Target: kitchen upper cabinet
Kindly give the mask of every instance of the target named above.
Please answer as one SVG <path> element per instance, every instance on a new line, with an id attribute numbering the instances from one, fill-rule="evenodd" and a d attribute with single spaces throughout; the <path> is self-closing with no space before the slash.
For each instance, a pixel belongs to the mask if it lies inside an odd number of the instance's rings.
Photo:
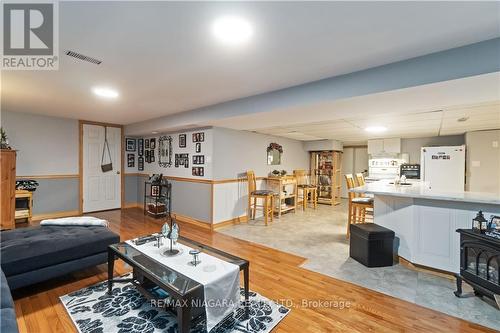
<path id="1" fill-rule="evenodd" d="M 397 154 L 401 153 L 401 139 L 399 138 L 391 138 L 389 139 L 384 139 L 384 150 L 386 153 L 393 154 Z"/>
<path id="2" fill-rule="evenodd" d="M 388 139 L 378 139 L 368 140 L 368 153 L 373 156 L 388 155 L 392 155 L 401 153 L 401 138 L 390 138 Z"/>
<path id="3" fill-rule="evenodd" d="M 372 140 L 368 140 L 368 153 L 371 155 L 378 155 L 384 151 L 384 140 L 382 139 L 376 139 Z"/>

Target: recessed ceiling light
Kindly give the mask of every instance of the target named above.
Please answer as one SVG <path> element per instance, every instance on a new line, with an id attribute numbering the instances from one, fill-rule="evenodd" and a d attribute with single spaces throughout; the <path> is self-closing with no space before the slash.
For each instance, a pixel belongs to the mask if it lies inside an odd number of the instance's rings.
<path id="1" fill-rule="evenodd" d="M 212 27 L 212 31 L 215 37 L 225 44 L 238 45 L 248 41 L 253 34 L 253 29 L 250 23 L 246 20 L 240 17 L 232 16 L 228 16 L 219 18 L 215 21 Z"/>
<path id="2" fill-rule="evenodd" d="M 158 134 L 158 132 L 157 131 L 153 131 L 150 133 L 154 134 Z"/>
<path id="3" fill-rule="evenodd" d="M 111 88 L 105 87 L 93 87 L 92 90 L 92 92 L 96 95 L 100 97 L 111 99 L 114 99 L 118 97 L 119 95 L 119 93 L 115 90 Z"/>
<path id="4" fill-rule="evenodd" d="M 382 126 L 370 126 L 365 128 L 365 131 L 373 133 L 379 133 L 384 132 L 388 129 L 386 127 Z"/>

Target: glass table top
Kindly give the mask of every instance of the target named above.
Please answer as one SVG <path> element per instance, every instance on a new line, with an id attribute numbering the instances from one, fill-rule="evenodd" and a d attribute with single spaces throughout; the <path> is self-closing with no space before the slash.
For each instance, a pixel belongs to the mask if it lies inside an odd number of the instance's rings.
<path id="1" fill-rule="evenodd" d="M 175 291 L 181 295 L 185 295 L 201 287 L 201 284 L 157 261 L 138 250 L 126 242 L 110 245 L 110 247 L 115 253 L 119 257 L 124 260 L 130 265 L 138 268 L 144 272 L 152 276 L 161 283 L 160 287 L 163 286 Z M 248 266 L 248 261 L 220 250 L 210 247 L 184 237 L 180 236 L 178 242 L 184 245 L 213 256 L 225 261 L 239 266 L 240 270 Z"/>

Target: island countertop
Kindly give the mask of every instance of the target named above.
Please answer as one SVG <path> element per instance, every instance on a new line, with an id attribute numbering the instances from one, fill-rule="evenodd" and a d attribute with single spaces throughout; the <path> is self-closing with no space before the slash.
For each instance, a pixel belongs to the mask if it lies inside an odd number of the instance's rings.
<path id="1" fill-rule="evenodd" d="M 390 180 L 382 180 L 374 182 L 368 183 L 364 186 L 356 187 L 350 190 L 350 192 L 379 195 L 414 198 L 462 202 L 477 203 L 500 205 L 500 193 L 472 192 L 465 191 L 457 192 L 449 192 L 432 190 L 426 183 L 418 181 L 411 182 L 411 185 L 399 185 L 389 184 Z"/>

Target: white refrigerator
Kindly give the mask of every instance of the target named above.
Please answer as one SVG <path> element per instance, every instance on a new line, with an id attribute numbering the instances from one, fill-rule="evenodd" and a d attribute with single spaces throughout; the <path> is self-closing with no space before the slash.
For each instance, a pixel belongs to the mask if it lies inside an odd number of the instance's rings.
<path id="1" fill-rule="evenodd" d="M 432 190 L 447 192 L 460 192 L 465 190 L 465 167 L 466 163 L 465 156 L 465 145 L 460 146 L 423 147 L 421 147 L 421 180 L 428 183 Z"/>

